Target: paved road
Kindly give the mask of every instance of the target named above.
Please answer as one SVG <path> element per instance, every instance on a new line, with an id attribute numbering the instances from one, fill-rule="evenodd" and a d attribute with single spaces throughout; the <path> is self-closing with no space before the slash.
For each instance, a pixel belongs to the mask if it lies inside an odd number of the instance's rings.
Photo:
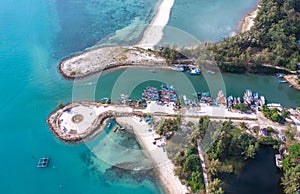
<path id="1" fill-rule="evenodd" d="M 203 153 L 201 149 L 200 142 L 201 141 L 197 140 L 197 145 L 200 161 L 200 163 L 202 167 L 204 180 L 206 191 L 207 194 L 208 192 L 208 177 L 206 172 L 206 168 L 204 160 Z"/>

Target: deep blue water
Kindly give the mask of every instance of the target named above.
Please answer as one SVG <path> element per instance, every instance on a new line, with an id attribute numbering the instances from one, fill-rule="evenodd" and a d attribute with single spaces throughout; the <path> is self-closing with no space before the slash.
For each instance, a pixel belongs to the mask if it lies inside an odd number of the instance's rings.
<path id="1" fill-rule="evenodd" d="M 280 179 L 282 174 L 275 164 L 275 151 L 270 147 L 263 147 L 258 150 L 255 159 L 251 159 L 247 161 L 244 167 L 241 171 L 239 175 L 229 175 L 222 178 L 226 181 L 225 188 L 225 193 L 240 194 L 238 193 L 249 194 L 255 193 L 260 194 L 264 194 L 268 193 L 272 194 L 277 193 L 283 193 L 282 188 L 280 185 Z"/>

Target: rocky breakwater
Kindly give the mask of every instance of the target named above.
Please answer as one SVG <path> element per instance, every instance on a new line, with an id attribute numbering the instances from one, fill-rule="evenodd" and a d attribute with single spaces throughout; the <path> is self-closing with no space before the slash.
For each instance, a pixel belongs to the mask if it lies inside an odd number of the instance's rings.
<path id="1" fill-rule="evenodd" d="M 90 50 L 74 56 L 62 61 L 59 65 L 59 71 L 65 78 L 70 79 L 81 78 L 104 70 L 122 66 L 127 66 L 158 67 L 162 67 L 166 65 L 166 60 L 162 57 L 155 51 L 149 49 L 145 49 L 138 47 L 133 47 L 117 46 L 115 47 L 106 47 Z"/>
<path id="2" fill-rule="evenodd" d="M 50 114 L 47 120 L 47 123 L 50 128 L 51 132 L 59 139 L 65 142 L 70 143 L 79 143 L 87 141 L 91 139 L 101 132 L 107 126 L 107 122 L 111 119 L 115 117 L 115 113 L 111 110 L 104 111 L 105 107 L 102 104 L 90 102 L 91 103 L 72 103 L 65 106 L 64 108 L 56 110 Z"/>

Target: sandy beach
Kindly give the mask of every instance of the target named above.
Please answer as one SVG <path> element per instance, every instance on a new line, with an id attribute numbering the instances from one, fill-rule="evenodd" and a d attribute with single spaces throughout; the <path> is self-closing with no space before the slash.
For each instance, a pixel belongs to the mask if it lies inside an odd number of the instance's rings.
<path id="1" fill-rule="evenodd" d="M 254 19 L 256 18 L 259 8 L 259 6 L 257 6 L 257 8 L 251 12 L 245 17 L 241 26 L 241 31 L 242 33 L 250 30 L 251 28 L 254 24 Z"/>
<path id="2" fill-rule="evenodd" d="M 300 90 L 300 86 L 297 82 L 296 79 L 297 81 L 298 76 L 296 75 L 284 75 L 284 79 L 287 80 L 288 83 L 292 85 L 295 89 Z"/>
<path id="3" fill-rule="evenodd" d="M 164 152 L 163 149 L 152 143 L 156 135 L 154 131 L 149 132 L 148 129 L 150 128 L 148 124 L 144 122 L 139 122 L 138 117 L 119 117 L 115 120 L 121 125 L 124 126 L 128 126 L 133 129 L 136 136 L 139 141 L 142 145 L 145 151 L 145 153 L 148 157 L 152 159 L 155 165 L 154 168 L 158 170 L 160 179 L 167 192 L 171 194 L 181 194 L 188 193 L 186 186 L 182 185 L 178 177 L 174 173 L 174 169 L 175 167 L 173 163 L 168 159 L 167 152 Z"/>
<path id="4" fill-rule="evenodd" d="M 163 31 L 169 20 L 169 19 L 174 2 L 174 0 L 162 0 L 161 4 L 160 4 L 156 14 L 152 20 L 150 24 L 146 29 L 143 36 L 142 40 L 136 45 L 143 48 L 152 48 L 160 42 L 163 36 Z"/>

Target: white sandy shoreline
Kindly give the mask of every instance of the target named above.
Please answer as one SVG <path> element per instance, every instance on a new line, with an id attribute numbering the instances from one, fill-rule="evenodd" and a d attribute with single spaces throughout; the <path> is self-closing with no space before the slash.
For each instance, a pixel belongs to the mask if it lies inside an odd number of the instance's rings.
<path id="1" fill-rule="evenodd" d="M 125 126 L 129 126 L 134 129 L 134 133 L 144 149 L 147 153 L 146 154 L 151 158 L 154 163 L 154 168 L 158 171 L 160 180 L 167 192 L 171 194 L 181 194 L 188 193 L 187 186 L 182 185 L 178 177 L 174 173 L 175 166 L 169 159 L 166 152 L 163 151 L 162 148 L 158 148 L 157 146 L 152 143 L 154 139 L 155 133 L 154 131 L 150 132 L 148 130 L 149 127 L 147 123 L 142 123 L 137 119 L 133 117 L 119 117 L 115 119 L 120 125 Z"/>
<path id="2" fill-rule="evenodd" d="M 257 5 L 257 7 L 252 11 L 245 17 L 244 17 L 240 30 L 242 33 L 250 30 L 253 25 L 254 27 L 254 21 L 257 15 L 259 9 L 259 5 Z"/>
<path id="3" fill-rule="evenodd" d="M 169 20 L 171 12 L 171 10 L 174 4 L 175 0 L 162 0 L 162 1 L 158 8 L 157 12 L 151 22 L 148 26 L 144 32 L 142 40 L 136 45 L 143 48 L 152 48 L 160 42 L 163 36 L 163 31 Z"/>

